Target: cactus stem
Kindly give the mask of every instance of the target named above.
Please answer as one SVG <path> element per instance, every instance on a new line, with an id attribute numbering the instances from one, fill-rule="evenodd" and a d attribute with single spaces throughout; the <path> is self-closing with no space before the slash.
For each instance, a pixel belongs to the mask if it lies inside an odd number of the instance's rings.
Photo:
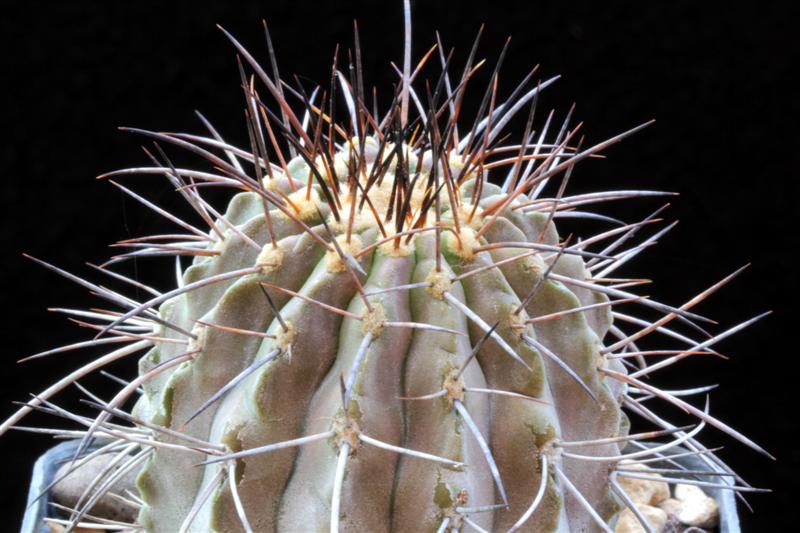
<path id="1" fill-rule="evenodd" d="M 290 329 L 289 326 L 282 316 L 278 308 L 271 297 L 266 289 L 263 284 L 258 284 L 267 301 L 271 309 L 273 314 L 278 321 L 285 334 L 288 333 Z"/>
<path id="2" fill-rule="evenodd" d="M 494 504 L 490 505 L 486 505 L 471 507 L 463 507 L 459 506 L 455 507 L 455 512 L 463 514 L 472 514 L 504 509 L 506 508 L 506 504 Z"/>
<path id="3" fill-rule="evenodd" d="M 386 327 L 397 327 L 419 329 L 451 334 L 461 336 L 465 336 L 467 334 L 456 330 L 444 327 L 432 325 L 431 324 L 414 322 L 400 322 L 386 321 L 382 324 Z"/>
<path id="4" fill-rule="evenodd" d="M 625 190 L 564 196 L 578 162 L 603 157 L 607 148 L 647 126 L 650 121 L 587 148 L 572 105 L 563 120 L 550 111 L 541 130 L 532 128 L 541 92 L 559 78 L 535 81 L 536 65 L 504 100 L 498 98 L 499 76 L 510 42 L 498 56 L 469 131 L 457 128 L 467 84 L 485 61 L 475 61 L 482 26 L 455 87 L 447 70 L 452 58 L 439 39 L 412 65 L 410 0 L 403 0 L 405 25 L 403 56 L 392 104 L 384 116 L 366 105 L 358 24 L 354 24 L 354 55 L 348 49 L 349 70 L 339 66 L 336 46 L 329 88 L 315 87 L 309 96 L 297 77 L 297 89 L 281 80 L 268 27 L 263 25 L 272 73 L 268 74 L 232 35 L 220 28 L 236 50 L 249 145 L 245 150 L 227 142 L 201 113 L 196 113 L 206 130 L 199 135 L 121 128 L 148 138 L 143 150 L 153 164 L 99 175 L 181 229 L 117 242 L 114 257 L 93 269 L 147 294 L 143 303 L 36 260 L 122 309 L 56 309 L 74 323 L 99 332 L 92 340 L 34 354 L 21 361 L 93 346 L 123 346 L 81 367 L 22 406 L 1 427 L 81 439 L 71 468 L 97 455 L 86 448 L 98 438 L 111 440 L 102 453 L 112 454 L 111 465 L 89 484 L 65 523 L 69 532 L 88 520 L 108 529 L 129 526 L 95 518 L 86 513 L 122 474 L 152 456 L 141 482 L 146 503 L 133 494 L 125 502 L 141 510 L 143 525 L 182 532 L 215 524 L 252 533 L 251 523 L 311 527 L 288 494 L 331 491 L 319 507 L 332 532 L 388 519 L 396 530 L 410 517 L 442 531 L 483 530 L 483 522 L 515 532 L 542 518 L 542 527 L 609 530 L 615 494 L 631 507 L 618 482 L 619 477 L 694 475 L 679 468 L 634 470 L 631 466 L 695 454 L 709 466 L 696 476 L 724 475 L 695 484 L 758 493 L 694 437 L 710 424 L 769 457 L 768 453 L 718 420 L 681 399 L 709 392 L 715 385 L 662 391 L 643 378 L 692 355 L 721 355 L 709 347 L 764 316 L 758 316 L 713 337 L 700 323 L 716 323 L 690 310 L 737 275 L 741 269 L 676 308 L 627 291 L 650 280 L 614 277 L 614 271 L 653 245 L 675 225 L 640 232 L 659 221 L 664 205 L 640 222 L 628 223 L 593 212 L 593 205 L 615 200 L 672 195 L 661 191 Z M 395 480 L 422 481 L 434 495 L 390 489 L 389 513 L 366 511 L 351 496 L 352 475 L 365 473 L 359 463 L 375 456 L 396 464 Z M 132 174 L 162 175 L 204 222 L 192 224 L 112 180 Z M 81 378 L 143 348 L 154 348 L 140 363 L 140 377 L 128 380 L 108 403 L 77 383 Z M 140 257 L 173 257 L 178 288 L 164 293 L 105 267 Z M 578 385 L 593 399 L 604 416 L 585 418 L 580 393 L 554 412 L 550 395 L 521 390 L 519 386 Z M 397 416 L 420 427 L 369 436 L 381 400 L 434 400 L 434 405 L 398 404 Z M 552 222 L 558 217 L 595 220 L 615 225 L 575 244 L 557 236 Z M 396 389 L 374 397 L 364 386 L 384 383 L 361 376 L 397 345 L 405 352 L 409 363 L 390 357 L 388 371 Z M 79 415 L 52 403 L 51 397 L 74 382 L 97 417 Z M 291 412 L 267 415 L 247 411 L 264 394 L 285 389 L 299 397 L 285 405 Z M 699 418 L 697 425 L 676 427 L 648 408 L 655 397 Z M 80 431 L 16 426 L 32 409 L 78 424 Z M 216 169 L 200 172 L 176 167 L 161 147 L 185 149 Z M 474 362 L 471 373 L 463 372 L 490 339 L 532 374 L 522 374 L 509 360 Z M 337 376 L 342 404 L 326 431 L 299 437 L 303 419 L 328 421 Z M 204 186 L 244 191 L 221 214 L 202 196 Z M 655 331 L 689 345 L 685 350 L 640 350 L 637 343 Z M 442 69 L 434 89 L 427 83 L 424 92 L 411 86 L 437 50 Z M 332 327 L 342 338 L 314 358 L 314 340 L 303 333 Z M 179 476 L 186 491 L 164 492 L 172 476 L 158 473 L 196 462 L 194 457 L 206 468 Z M 474 472 L 452 458 L 442 434 L 455 430 Z M 291 362 L 293 345 L 298 359 L 285 370 L 303 386 L 295 391 L 269 369 L 277 361 Z M 629 435 L 630 425 L 620 421 L 622 407 L 657 428 Z M 630 302 L 658 311 L 656 318 L 640 319 L 616 311 Z M 380 452 L 358 453 L 363 445 L 439 463 L 436 469 Z M 524 133 L 513 141 L 503 129 L 527 107 Z M 209 345 L 199 364 L 191 364 L 204 347 L 211 327 L 232 343 Z M 272 465 L 267 452 L 287 449 L 297 465 Z M 204 386 L 197 406 L 169 408 L 172 402 L 190 397 L 199 382 Z M 695 330 L 700 342 L 672 329 L 675 318 Z M 268 107 L 256 90 L 257 75 L 275 101 Z M 335 456 L 335 469 L 319 481 L 317 467 Z M 120 407 L 135 393 L 144 395 L 130 415 Z M 533 380 L 534 369 L 555 372 L 556 382 Z M 373 251 L 390 263 L 370 274 Z M 260 301 L 242 281 L 255 282 L 270 307 Z M 344 98 L 344 122 L 336 125 L 336 100 Z M 519 457 L 519 444 L 528 442 L 539 451 Z M 667 436 L 670 442 L 647 448 L 648 439 Z M 438 355 L 430 360 L 423 341 L 431 340 Z M 501 504 L 465 507 L 470 498 Z M 641 512 L 632 509 L 646 531 L 653 531 Z M 518 419 L 525 425 L 497 441 Z M 419 386 L 407 381 L 417 373 L 425 378 Z M 189 256 L 193 266 L 184 273 L 182 256 Z M 503 179 L 500 189 L 489 183 L 490 175 Z M 224 318 L 244 313 L 242 325 Z M 538 198 L 554 185 L 554 198 Z M 267 506 L 246 504 L 264 496 Z M 226 428 L 248 428 L 233 437 Z M 240 386 L 257 377 L 256 389 Z M 440 425 L 454 415 L 455 425 Z"/>
<path id="5" fill-rule="evenodd" d="M 470 277 L 507 264 L 519 260 L 536 255 L 539 251 L 534 250 L 521 254 L 512 256 L 502 260 L 491 263 L 463 273 L 450 279 L 452 283 L 466 279 Z M 480 247 L 473 250 L 476 252 L 483 251 L 490 248 L 484 247 Z"/>
<path id="6" fill-rule="evenodd" d="M 210 323 L 195 318 L 194 322 L 203 326 L 209 327 L 232 333 L 249 336 L 254 336 L 262 338 L 276 339 L 276 336 L 271 334 L 255 331 L 231 327 Z"/>
<path id="7" fill-rule="evenodd" d="M 479 533 L 489 533 L 488 531 L 484 529 L 479 525 L 467 516 L 462 517 L 462 518 L 464 522 L 465 523 L 471 527 L 476 531 Z"/>
<path id="8" fill-rule="evenodd" d="M 256 360 L 229 381 L 210 397 L 187 418 L 179 427 L 180 429 L 184 428 L 193 420 L 209 407 L 215 403 L 250 375 L 257 370 L 271 361 L 283 352 L 280 348 L 274 349 L 261 359 Z"/>
<path id="9" fill-rule="evenodd" d="M 458 379 L 462 374 L 470 362 L 475 358 L 482 348 L 483 344 L 491 337 L 493 336 L 496 329 L 499 325 L 501 321 L 497 321 L 492 327 L 488 329 L 478 342 L 474 346 L 469 356 L 465 360 L 455 375 L 455 379 Z"/>
<path id="10" fill-rule="evenodd" d="M 523 399 L 526 400 L 531 401 L 545 405 L 550 405 L 552 403 L 541 399 L 526 395 L 509 391 L 481 388 L 466 387 L 463 389 L 467 392 L 482 393 L 499 395 Z"/>
<path id="11" fill-rule="evenodd" d="M 506 533 L 513 533 L 521 528 L 534 513 L 543 499 L 548 479 L 549 481 L 547 454 L 540 454 L 541 468 L 539 488 L 531 504 L 515 523 Z"/>
<path id="12" fill-rule="evenodd" d="M 200 439 L 176 430 L 149 422 L 137 417 L 135 417 L 119 409 L 86 400 L 80 400 L 88 405 L 105 411 L 119 418 L 130 422 L 136 425 L 162 433 L 184 441 L 196 444 L 205 448 L 212 454 L 222 452 L 226 449 L 223 445 L 214 443 Z M 79 386 L 84 391 L 83 387 Z"/>
<path id="13" fill-rule="evenodd" d="M 428 231 L 434 231 L 437 229 L 433 227 L 426 227 L 422 228 L 418 228 L 404 231 L 398 233 L 394 233 L 367 246 L 352 255 L 356 258 L 358 258 L 379 247 L 390 242 L 395 241 L 398 237 L 407 236 L 412 236 L 416 234 Z"/>
<path id="14" fill-rule="evenodd" d="M 618 298 L 635 298 L 637 295 L 623 291 L 573 278 L 561 274 L 551 273 L 550 278 L 568 285 L 573 285 L 582 288 L 593 290 Z M 714 320 L 680 309 L 648 299 L 640 299 L 638 303 L 665 313 L 674 313 L 685 318 L 715 324 Z"/>
<path id="15" fill-rule="evenodd" d="M 372 312 L 372 307 L 368 299 L 365 295 L 363 286 L 355 271 L 357 271 L 366 277 L 366 273 L 355 258 L 353 257 L 353 253 L 357 252 L 361 246 L 361 240 L 357 237 L 346 242 L 344 236 L 337 239 L 320 213 L 320 217 L 323 225 L 330 238 L 335 252 L 328 252 L 325 259 L 329 271 L 336 272 L 342 269 L 346 270 L 352 279 L 359 295 L 366 308 Z M 344 243 L 345 249 L 341 248 Z M 340 238 L 343 242 L 339 242 Z"/>
<path id="16" fill-rule="evenodd" d="M 398 399 L 406 401 L 426 400 L 433 399 L 446 396 L 449 392 L 443 389 L 436 392 L 429 394 L 420 396 L 412 397 L 398 397 Z"/>
<path id="17" fill-rule="evenodd" d="M 500 345 L 502 349 L 518 362 L 524 366 L 527 370 L 532 371 L 531 367 L 521 358 L 495 330 L 495 328 L 490 326 L 468 307 L 461 302 L 449 292 L 444 292 L 443 296 L 451 305 L 459 310 L 479 327 L 486 332 Z"/>
<path id="18" fill-rule="evenodd" d="M 121 389 L 106 405 L 111 408 L 117 408 L 141 385 L 152 379 L 168 369 L 184 363 L 193 359 L 200 350 L 190 350 L 160 363 L 140 375 L 126 386 Z M 88 447 L 93 437 L 94 432 L 104 423 L 106 422 L 110 415 L 107 411 L 104 411 L 94 420 L 76 449 L 73 461 Z"/>
<path id="19" fill-rule="evenodd" d="M 628 435 L 627 436 L 613 437 L 581 441 L 559 441 L 552 444 L 557 447 L 571 447 L 594 446 L 627 441 L 637 441 L 656 438 L 687 430 L 695 426 L 693 425 L 686 426 Z"/>
<path id="20" fill-rule="evenodd" d="M 607 533 L 614 533 L 601 517 L 600 517 L 592 506 L 555 463 L 552 465 L 556 476 L 562 484 L 576 500 L 586 511 L 603 531 Z"/>
<path id="21" fill-rule="evenodd" d="M 181 525 L 178 533 L 187 533 L 193 521 L 205 503 L 210 497 L 222 480 L 225 473 L 225 469 L 220 469 L 202 490 L 196 499 Z"/>
<path id="22" fill-rule="evenodd" d="M 228 483 L 236 511 L 245 533 L 253 533 L 253 530 L 247 518 L 245 510 L 239 495 L 236 480 L 236 461 L 228 461 L 227 471 Z"/>
<path id="23" fill-rule="evenodd" d="M 346 464 L 350 451 L 350 446 L 348 442 L 343 442 L 338 453 L 337 462 L 334 479 L 331 503 L 331 520 L 330 533 L 338 533 L 339 529 L 341 500 L 341 495 L 344 479 Z"/>
<path id="24" fill-rule="evenodd" d="M 98 338 L 114 327 L 122 323 L 128 319 L 150 309 L 176 296 L 216 283 L 245 276 L 246 275 L 256 273 L 260 271 L 260 267 L 248 267 L 208 277 L 186 285 L 163 294 L 135 307 L 124 314 L 111 323 L 105 326 L 95 338 Z"/>
<path id="25" fill-rule="evenodd" d="M 565 363 L 562 359 L 543 344 L 539 342 L 534 338 L 528 335 L 522 335 L 522 339 L 533 348 L 545 355 L 550 359 L 571 377 L 595 402 L 599 404 L 599 400 L 593 391 L 577 373 Z"/>
<path id="26" fill-rule="evenodd" d="M 262 247 L 239 229 L 236 225 L 232 224 L 223 214 L 219 212 L 204 200 L 200 199 L 205 208 L 220 221 L 224 225 L 252 248 L 260 252 Z M 219 232 L 219 231 L 216 225 L 212 223 L 211 227 L 215 232 Z M 269 213 L 267 209 L 266 216 L 269 217 Z"/>
<path id="27" fill-rule="evenodd" d="M 353 363 L 344 385 L 343 398 L 343 408 L 346 414 L 348 411 L 350 396 L 363 360 L 366 354 L 367 349 L 375 336 L 372 331 L 367 331 L 364 335 L 354 358 Z"/>
<path id="28" fill-rule="evenodd" d="M 401 400 L 408 401 L 429 400 L 447 396 L 451 404 L 456 399 L 460 400 L 463 399 L 459 393 L 464 392 L 494 394 L 517 398 L 531 401 L 545 405 L 551 405 L 550 402 L 533 397 L 509 391 L 482 388 L 464 387 L 454 390 L 453 387 L 458 386 L 457 382 L 459 375 L 448 376 L 448 381 L 443 389 L 433 393 L 425 395 L 413 397 L 397 397 Z"/>
<path id="29" fill-rule="evenodd" d="M 531 249 L 540 251 L 555 252 L 559 252 L 562 248 L 561 246 L 557 246 L 534 242 L 496 242 L 489 244 L 475 247 L 472 251 L 476 253 L 490 250 L 506 248 L 517 249 Z M 584 251 L 579 248 L 586 245 L 585 241 L 570 247 L 563 247 L 563 252 L 565 255 L 574 255 L 585 258 L 613 259 L 611 257 L 600 254 Z"/>
<path id="30" fill-rule="evenodd" d="M 324 303 L 296 292 L 268 282 L 261 282 L 262 285 L 266 287 L 299 299 L 318 306 L 328 311 L 333 312 L 352 319 L 361 320 L 360 316 L 353 313 Z"/>
<path id="31" fill-rule="evenodd" d="M 420 282 L 409 284 L 396 286 L 382 289 L 378 289 L 370 290 L 365 293 L 368 296 L 374 296 L 391 292 L 407 290 L 410 290 L 418 288 L 427 288 L 433 285 L 429 282 Z"/>
<path id="32" fill-rule="evenodd" d="M 508 500 L 504 486 L 498 469 L 489 447 L 486 441 L 466 408 L 461 401 L 456 399 L 453 404 L 466 426 L 477 442 L 486 460 L 496 484 L 501 497 L 505 506 L 508 507 Z"/>
<path id="33" fill-rule="evenodd" d="M 554 258 L 550 262 L 546 270 L 538 278 L 533 287 L 520 302 L 513 314 L 517 315 L 528 306 L 529 303 L 538 292 L 545 281 L 548 280 L 552 272 L 571 239 L 571 234 L 565 240 Z M 534 265 L 534 269 L 538 269 L 538 265 Z"/>
<path id="34" fill-rule="evenodd" d="M 211 458 L 196 464 L 195 466 L 202 466 L 260 454 L 282 449 L 299 446 L 310 443 L 334 437 L 335 433 L 330 430 L 320 433 L 258 447 L 245 450 L 217 457 Z"/>
<path id="35" fill-rule="evenodd" d="M 358 432 L 358 439 L 367 444 L 389 451 L 409 456 L 441 463 L 459 469 L 466 467 L 464 463 L 456 461 L 430 454 L 393 445 L 368 436 L 362 432 Z"/>
<path id="36" fill-rule="evenodd" d="M 612 300 L 595 304 L 591 304 L 544 315 L 531 318 L 525 320 L 525 324 L 532 324 L 544 322 L 551 320 L 556 320 L 572 314 L 597 309 L 634 302 L 641 299 L 648 298 L 648 296 L 638 296 L 635 297 L 617 300 Z"/>

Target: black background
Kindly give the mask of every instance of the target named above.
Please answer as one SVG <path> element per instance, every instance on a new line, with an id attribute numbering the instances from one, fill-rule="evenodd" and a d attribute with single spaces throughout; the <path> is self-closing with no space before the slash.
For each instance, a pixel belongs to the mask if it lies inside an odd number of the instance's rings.
<path id="1" fill-rule="evenodd" d="M 564 75 L 542 100 L 537 126 L 552 106 L 560 119 L 574 100 L 589 144 L 655 117 L 655 125 L 607 152 L 608 159 L 579 165 L 570 184 L 573 192 L 622 188 L 680 191 L 667 214 L 682 221 L 658 246 L 627 266 L 623 275 L 652 278 L 656 283 L 642 292 L 678 305 L 749 260 L 753 266 L 698 310 L 718 320 L 717 332 L 770 308 L 775 314 L 718 346 L 731 360 L 691 361 L 663 375 L 667 387 L 720 383 L 712 398 L 712 412 L 767 448 L 778 460 L 769 460 L 710 429 L 706 440 L 729 445 L 721 455 L 754 485 L 774 489 L 774 494 L 749 498 L 756 512 L 741 511 L 747 531 L 789 531 L 794 514 L 800 450 L 789 436 L 797 424 L 797 332 L 793 323 L 797 283 L 795 260 L 798 189 L 797 86 L 791 76 L 798 69 L 797 8 L 778 3 L 614 2 L 452 2 L 414 2 L 414 57 L 419 58 L 439 30 L 447 46 L 456 46 L 456 67 L 460 69 L 481 21 L 487 25 L 479 56 L 494 61 L 507 35 L 513 36 L 500 83 L 501 97 L 538 62 L 542 76 Z M 388 61 L 402 62 L 402 2 L 344 2 L 321 5 L 298 1 L 199 4 L 191 2 L 71 2 L 7 5 L 0 22 L 2 89 L 0 113 L 5 140 L 0 144 L 3 298 L 0 418 L 11 412 L 11 404 L 86 361 L 86 354 L 71 353 L 20 366 L 13 362 L 23 356 L 89 336 L 44 308 L 51 306 L 87 306 L 97 304 L 81 289 L 20 257 L 23 251 L 93 277 L 82 262 L 99 262 L 109 254 L 107 243 L 170 227 L 93 176 L 108 170 L 149 163 L 138 148 L 139 139 L 115 130 L 120 124 L 172 131 L 202 131 L 191 110 L 200 108 L 231 142 L 247 144 L 234 53 L 214 24 L 222 24 L 264 60 L 260 20 L 268 18 L 284 79 L 295 73 L 325 83 L 335 43 L 351 46 L 353 18 L 359 22 L 367 83 L 388 94 L 395 79 Z M 52 443 L 45 437 L 11 433 L 0 440 L 3 531 L 14 531 L 21 515 L 31 464 Z M 163 290 L 173 282 L 171 262 L 152 260 L 121 269 Z M 184 209 L 162 179 L 130 178 L 125 183 L 168 209 Z M 657 208 L 659 201 L 601 205 L 601 211 L 634 220 Z M 99 376 L 84 383 L 107 396 L 108 382 Z M 467 106 L 476 106 L 487 74 L 473 87 Z M 129 375 L 134 369 L 132 360 L 114 370 Z"/>

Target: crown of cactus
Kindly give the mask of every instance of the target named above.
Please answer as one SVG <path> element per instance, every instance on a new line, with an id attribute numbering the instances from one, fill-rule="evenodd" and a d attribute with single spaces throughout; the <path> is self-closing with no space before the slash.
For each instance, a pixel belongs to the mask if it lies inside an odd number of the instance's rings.
<path id="1" fill-rule="evenodd" d="M 346 76 L 334 65 L 329 87 L 306 89 L 281 83 L 268 36 L 272 72 L 268 74 L 242 45 L 225 32 L 245 62 L 240 63 L 250 145 L 246 150 L 227 143 L 203 116 L 206 136 L 133 130 L 157 142 L 147 153 L 154 166 L 112 172 L 103 177 L 142 174 L 164 175 L 210 229 L 198 229 L 115 182 L 118 188 L 181 227 L 182 233 L 122 241 L 135 250 L 115 257 L 99 270 L 152 295 L 140 302 L 39 261 L 119 307 L 121 311 L 66 311 L 100 332 L 95 339 L 38 354 L 34 358 L 88 346 L 109 345 L 113 348 L 33 398 L 2 426 L 4 432 L 34 408 L 53 413 L 83 425 L 75 467 L 97 453 L 117 454 L 110 467 L 91 485 L 66 523 L 74 528 L 120 475 L 137 469 L 140 513 L 135 527 L 149 531 L 516 531 L 609 531 L 617 513 L 627 506 L 650 528 L 618 483 L 652 460 L 688 452 L 702 457 L 712 474 L 725 474 L 719 484 L 739 491 L 751 488 L 696 438 L 706 423 L 765 454 L 757 445 L 682 398 L 710 388 L 662 391 L 645 378 L 688 357 L 715 353 L 713 344 L 756 320 L 759 316 L 714 336 L 697 325 L 709 320 L 689 310 L 732 278 L 735 272 L 678 308 L 627 292 L 638 280 L 611 278 L 616 269 L 653 243 L 666 229 L 630 246 L 632 236 L 659 220 L 656 214 L 628 225 L 586 210 L 589 203 L 662 194 L 649 191 L 617 191 L 568 196 L 564 191 L 575 163 L 598 154 L 644 125 L 586 149 L 567 116 L 560 128 L 552 125 L 552 113 L 538 132 L 533 126 L 539 93 L 555 80 L 533 83 L 529 74 L 501 104 L 498 100 L 498 61 L 471 128 L 459 124 L 461 106 L 471 78 L 483 63 L 476 60 L 477 39 L 461 75 L 448 74 L 449 59 L 439 43 L 412 69 L 408 1 L 404 66 L 391 104 L 384 115 L 366 105 L 357 32 L 353 65 Z M 109 400 L 89 396 L 99 413 L 95 418 L 67 412 L 49 398 L 84 376 L 144 350 L 137 375 Z M 131 257 L 175 256 L 179 287 L 162 293 L 105 267 Z M 610 222 L 613 228 L 576 242 L 560 236 L 554 224 L 565 217 Z M 675 427 L 643 401 L 661 399 L 700 419 L 694 427 Z M 186 149 L 211 163 L 205 171 L 174 167 L 161 145 Z M 240 189 L 222 214 L 202 197 L 203 185 Z M 524 109 L 529 115 L 517 144 L 505 144 L 505 125 Z M 665 334 L 677 348 L 643 351 L 636 343 L 651 333 Z M 415 79 L 424 64 L 440 61 L 443 69 L 421 92 Z M 648 321 L 615 310 L 620 306 L 646 306 L 664 316 Z M 701 341 L 666 325 L 675 320 L 704 333 Z M 627 411 L 651 426 L 643 433 L 630 433 Z M 652 448 L 639 443 L 657 436 L 667 441 Z M 138 390 L 141 394 L 130 412 L 124 405 Z M 184 271 L 180 256 L 194 256 Z M 88 451 L 96 439 L 101 451 Z"/>

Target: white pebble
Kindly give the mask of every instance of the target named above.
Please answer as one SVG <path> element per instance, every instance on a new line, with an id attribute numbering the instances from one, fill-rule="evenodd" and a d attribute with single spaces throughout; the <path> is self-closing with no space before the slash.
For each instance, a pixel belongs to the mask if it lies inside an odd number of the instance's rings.
<path id="1" fill-rule="evenodd" d="M 665 511 L 670 518 L 675 517 L 679 513 L 682 508 L 682 502 L 674 498 L 668 498 L 660 503 L 658 506 L 661 509 Z"/>
<path id="2" fill-rule="evenodd" d="M 657 505 L 669 497 L 669 485 L 665 482 L 658 479 L 662 477 L 657 474 L 646 474 L 654 479 L 643 479 L 623 477 L 621 476 L 617 478 L 622 488 L 635 504 Z M 646 467 L 640 464 L 627 464 L 623 467 L 627 470 L 644 470 Z"/>
<path id="3" fill-rule="evenodd" d="M 712 498 L 707 496 L 699 487 L 693 485 L 683 484 L 678 484 L 675 489 L 675 495 L 681 504 L 680 508 L 675 515 L 678 520 L 685 525 L 703 528 L 713 528 L 718 524 L 719 518 L 719 511 L 717 502 Z"/>
<path id="4" fill-rule="evenodd" d="M 675 498 L 681 501 L 690 500 L 694 500 L 706 497 L 706 495 L 702 489 L 695 485 L 678 483 L 674 488 Z"/>
<path id="5" fill-rule="evenodd" d="M 681 511 L 676 515 L 678 520 L 685 525 L 703 528 L 712 528 L 717 525 L 719 518 L 718 506 L 715 500 L 709 497 L 703 499 L 683 501 Z"/>
<path id="6" fill-rule="evenodd" d="M 666 512 L 659 508 L 644 504 L 636 505 L 639 511 L 644 517 L 652 528 L 655 533 L 660 533 L 664 531 L 668 518 Z M 626 508 L 620 515 L 619 519 L 615 527 L 615 533 L 646 533 L 646 531 L 635 514 L 630 509 Z"/>

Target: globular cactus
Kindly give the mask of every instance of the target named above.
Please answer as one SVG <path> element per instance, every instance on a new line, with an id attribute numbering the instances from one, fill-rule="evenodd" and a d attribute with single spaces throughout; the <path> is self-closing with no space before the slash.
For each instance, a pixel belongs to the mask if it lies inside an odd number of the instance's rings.
<path id="1" fill-rule="evenodd" d="M 254 75 L 241 71 L 250 147 L 233 147 L 201 116 L 209 134 L 193 135 L 133 130 L 157 142 L 148 152 L 154 166 L 111 172 L 105 178 L 134 174 L 164 175 L 210 229 L 198 229 L 115 182 L 119 188 L 180 226 L 181 232 L 126 241 L 134 250 L 108 262 L 148 256 L 176 256 L 179 287 L 164 294 L 102 267 L 105 272 L 150 294 L 141 302 L 38 261 L 81 284 L 120 309 L 74 312 L 100 332 L 95 339 L 55 351 L 108 344 L 114 348 L 38 395 L 2 425 L 3 432 L 35 408 L 58 414 L 84 426 L 76 464 L 81 465 L 94 439 L 118 459 L 88 490 L 66 523 L 77 524 L 116 477 L 136 468 L 141 510 L 135 527 L 154 532 L 205 531 L 585 531 L 610 530 L 620 509 L 632 505 L 616 478 L 636 475 L 630 466 L 681 453 L 697 454 L 732 490 L 750 489 L 695 436 L 708 423 L 761 452 L 761 448 L 682 397 L 706 390 L 664 391 L 650 384 L 649 375 L 693 355 L 714 353 L 713 344 L 755 320 L 697 341 L 667 324 L 676 320 L 700 331 L 707 320 L 690 309 L 729 280 L 731 275 L 678 308 L 627 292 L 638 281 L 611 278 L 616 269 L 650 245 L 662 232 L 633 245 L 630 238 L 659 219 L 623 224 L 581 241 L 563 237 L 555 227 L 561 217 L 616 222 L 585 209 L 596 202 L 659 194 L 646 191 L 617 191 L 568 196 L 564 190 L 575 163 L 597 155 L 642 126 L 586 149 L 568 116 L 560 127 L 547 120 L 538 132 L 532 127 L 538 96 L 553 80 L 534 83 L 529 75 L 501 104 L 496 69 L 472 124 L 459 125 L 462 100 L 478 64 L 474 49 L 462 74 L 451 77 L 442 47 L 420 62 L 441 60 L 441 74 L 426 85 L 415 81 L 407 29 L 405 64 L 388 112 L 379 115 L 363 85 L 357 35 L 354 64 L 347 75 L 334 66 L 330 86 L 309 91 L 280 82 L 274 64 L 270 74 L 231 36 L 226 33 Z M 110 400 L 91 398 L 100 413 L 93 419 L 65 412 L 49 398 L 89 373 L 145 350 L 137 375 Z M 696 427 L 676 427 L 644 403 L 649 398 L 661 399 L 699 418 Z M 162 147 L 169 145 L 189 150 L 210 163 L 203 171 L 175 167 Z M 200 195 L 208 185 L 239 189 L 222 214 Z M 642 351 L 636 343 L 651 332 L 666 335 L 678 348 Z M 528 118 L 519 140 L 507 145 L 505 127 L 515 113 L 527 111 Z M 642 305 L 664 316 L 646 321 L 615 309 Z M 655 429 L 631 434 L 627 414 L 632 413 Z M 122 409 L 138 390 L 142 393 L 131 412 Z M 653 448 L 639 443 L 657 437 L 664 440 Z M 180 256 L 194 256 L 184 271 Z"/>

